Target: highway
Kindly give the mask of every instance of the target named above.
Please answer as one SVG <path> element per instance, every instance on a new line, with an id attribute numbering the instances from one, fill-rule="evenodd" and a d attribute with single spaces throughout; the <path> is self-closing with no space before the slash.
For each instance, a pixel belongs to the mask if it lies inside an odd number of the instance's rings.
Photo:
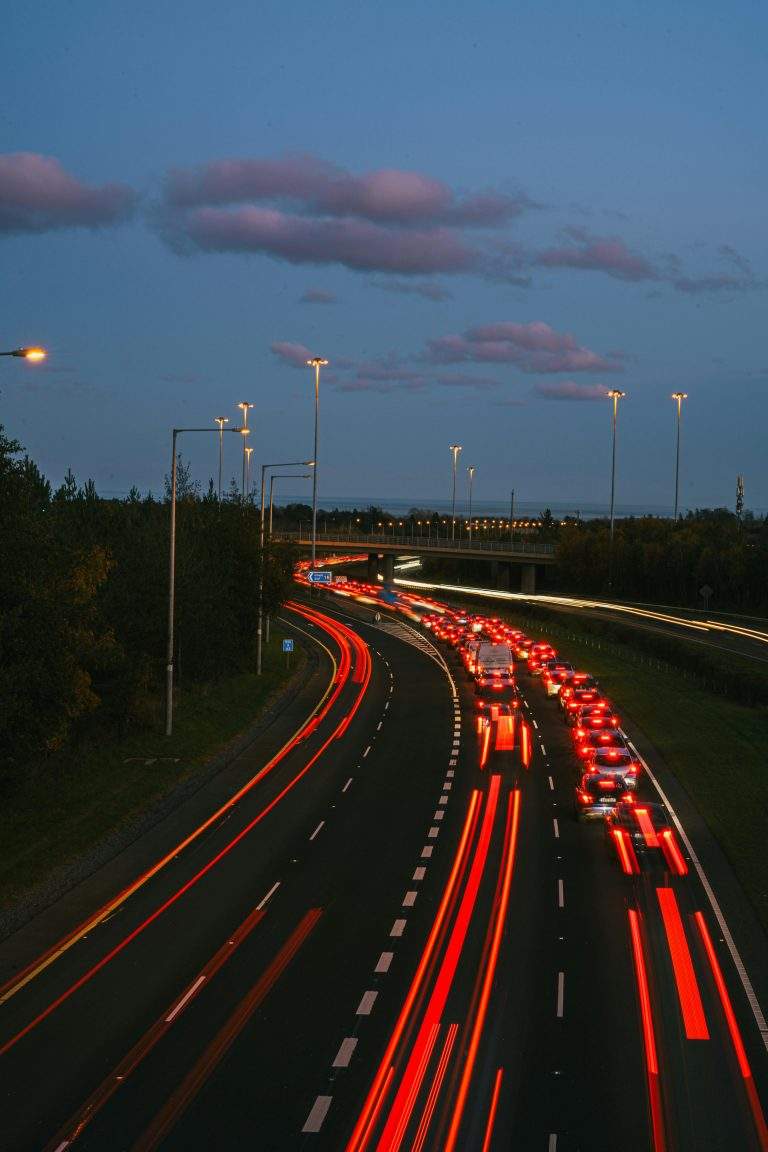
<path id="1" fill-rule="evenodd" d="M 77 920 L 55 909 L 0 945 L 0 1044 L 4 1150 L 147 1149 L 472 1150 L 747 1152 L 768 1149 L 762 1102 L 768 1098 L 768 1040 L 734 961 L 685 839 L 678 840 L 681 863 L 624 871 L 599 825 L 574 821 L 571 741 L 555 701 L 545 699 L 540 683 L 520 668 L 521 716 L 510 733 L 497 719 L 480 732 L 472 688 L 457 657 L 418 626 L 413 605 L 374 624 L 369 595 L 291 603 L 284 617 L 304 644 L 319 646 L 322 664 L 308 691 L 245 764 L 230 795 L 216 785 L 155 833 L 143 867 L 98 902 L 77 901 Z M 653 792 L 649 772 L 640 785 L 646 798 Z"/>

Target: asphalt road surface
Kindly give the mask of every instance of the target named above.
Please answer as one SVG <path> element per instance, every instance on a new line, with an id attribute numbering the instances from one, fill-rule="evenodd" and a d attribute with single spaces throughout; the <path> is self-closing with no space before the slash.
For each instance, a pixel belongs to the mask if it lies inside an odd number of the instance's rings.
<path id="1" fill-rule="evenodd" d="M 242 794 L 206 823 L 196 818 L 140 878 L 37 957 L 12 938 L 0 947 L 15 969 L 0 992 L 1 1143 L 4 1150 L 284 1150 L 442 1149 L 473 1150 L 746 1152 L 768 1148 L 760 1103 L 768 1086 L 766 1041 L 684 842 L 685 876 L 656 869 L 625 876 L 600 827 L 574 821 L 571 742 L 557 706 L 525 672 L 519 676 L 531 746 L 531 764 L 523 766 L 519 739 L 494 724 L 487 748 L 477 731 L 472 691 L 454 657 L 396 618 L 375 626 L 349 606 L 323 601 L 320 609 L 295 606 L 288 619 L 322 644 L 322 680 L 309 726 L 259 762 Z"/>

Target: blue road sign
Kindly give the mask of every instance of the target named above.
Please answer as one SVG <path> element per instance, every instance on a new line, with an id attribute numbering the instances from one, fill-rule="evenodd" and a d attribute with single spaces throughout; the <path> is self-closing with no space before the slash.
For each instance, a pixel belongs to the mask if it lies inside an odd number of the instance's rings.
<path id="1" fill-rule="evenodd" d="M 282 651 L 285 653 L 290 653 L 294 651 L 294 639 L 283 639 L 282 644 Z"/>
<path id="2" fill-rule="evenodd" d="M 332 572 L 329 570 L 311 570 L 308 574 L 309 583 L 322 584 L 332 584 Z"/>

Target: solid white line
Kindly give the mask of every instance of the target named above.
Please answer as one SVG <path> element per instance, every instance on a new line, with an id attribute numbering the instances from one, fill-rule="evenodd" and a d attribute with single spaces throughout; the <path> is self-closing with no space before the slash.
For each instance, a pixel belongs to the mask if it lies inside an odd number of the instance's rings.
<path id="1" fill-rule="evenodd" d="M 548 1147 L 548 1152 L 557 1152 L 557 1135 L 558 1134 L 554 1133 L 549 1134 Z"/>
<path id="2" fill-rule="evenodd" d="M 184 1007 L 200 986 L 206 979 L 205 975 L 201 975 L 193 984 L 165 1019 L 165 1023 L 171 1023 L 178 1014 Z"/>
<path id="3" fill-rule="evenodd" d="M 413 907 L 416 901 L 417 893 L 415 890 L 408 890 L 403 898 L 402 905 L 404 907 Z"/>
<path id="4" fill-rule="evenodd" d="M 365 750 L 362 758 L 366 758 L 369 753 L 371 749 L 371 748 L 370 744 Z"/>
<path id="5" fill-rule="evenodd" d="M 555 838 L 559 838 L 560 833 L 559 832 L 559 826 L 557 818 L 553 818 L 553 822 L 554 834 Z"/>
<path id="6" fill-rule="evenodd" d="M 342 792 L 346 792 L 353 780 L 351 776 L 347 781 L 342 790 Z"/>
<path id="7" fill-rule="evenodd" d="M 257 906 L 257 910 L 261 910 L 267 903 L 275 892 L 279 887 L 281 883 L 280 881 L 275 883 L 262 900 Z"/>
<path id="8" fill-rule="evenodd" d="M 558 906 L 562 909 L 564 906 L 564 887 L 562 879 L 558 879 Z"/>
<path id="9" fill-rule="evenodd" d="M 357 1044 L 357 1039 L 353 1037 L 348 1037 L 343 1040 L 331 1067 L 338 1068 L 344 1068 L 348 1067 Z"/>
<path id="10" fill-rule="evenodd" d="M 314 840 L 314 839 L 325 824 L 323 819 L 317 826 L 309 838 L 310 841 Z"/>
<path id="11" fill-rule="evenodd" d="M 431 858 L 433 854 L 433 845 L 425 845 L 422 849 L 421 858 Z"/>
<path id="12" fill-rule="evenodd" d="M 426 873 L 426 867 L 422 866 L 418 866 L 415 870 L 413 875 L 412 880 L 417 882 L 423 880 Z"/>
<path id="13" fill-rule="evenodd" d="M 709 901 L 727 947 L 742 984 L 766 1050 L 768 1050 L 768 1025 L 741 957 L 709 880 L 675 810 L 648 764 L 631 741 L 627 743 L 640 761 L 657 791 L 662 801 L 669 810 L 679 834 L 689 854 Z"/>
<path id="14" fill-rule="evenodd" d="M 554 783 L 551 774 L 548 778 L 549 786 L 551 791 L 554 791 Z"/>
<path id="15" fill-rule="evenodd" d="M 432 826 L 428 832 L 428 838 L 434 839 L 437 838 L 440 829 L 436 826 Z"/>
<path id="16" fill-rule="evenodd" d="M 557 995 L 557 1017 L 562 1019 L 564 1012 L 564 972 L 558 972 Z"/>
<path id="17" fill-rule="evenodd" d="M 332 1102 L 332 1096 L 319 1095 L 316 1099 L 302 1129 L 302 1133 L 315 1133 L 319 1132 Z"/>
<path id="18" fill-rule="evenodd" d="M 394 953 L 389 951 L 383 951 L 381 954 L 374 970 L 378 974 L 383 974 L 388 972 L 391 965 Z"/>
<path id="19" fill-rule="evenodd" d="M 70 1140 L 64 1140 L 59 1144 L 55 1150 L 55 1152 L 63 1152 L 63 1150 L 70 1146 Z"/>
<path id="20" fill-rule="evenodd" d="M 406 919 L 396 919 L 390 932 L 390 937 L 402 937 L 407 923 Z"/>
<path id="21" fill-rule="evenodd" d="M 356 1015 L 370 1015 L 377 996 L 378 992 L 374 990 L 367 990 L 363 995 L 356 1011 Z"/>

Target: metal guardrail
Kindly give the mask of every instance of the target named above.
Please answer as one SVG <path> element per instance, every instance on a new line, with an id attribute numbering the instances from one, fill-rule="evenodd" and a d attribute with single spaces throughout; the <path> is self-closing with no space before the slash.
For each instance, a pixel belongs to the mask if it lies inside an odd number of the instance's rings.
<path id="1" fill-rule="evenodd" d="M 377 535 L 318 532 L 316 540 L 325 544 L 347 545 L 358 544 L 369 550 L 373 545 L 384 545 L 397 548 L 405 553 L 411 550 L 442 552 L 460 552 L 464 554 L 513 554 L 545 556 L 555 556 L 556 546 L 550 543 L 534 543 L 527 541 L 477 541 L 436 539 L 432 537 L 400 537 L 389 535 Z M 292 532 L 272 532 L 273 540 L 298 541 L 309 545 L 312 539 L 308 533 Z"/>

